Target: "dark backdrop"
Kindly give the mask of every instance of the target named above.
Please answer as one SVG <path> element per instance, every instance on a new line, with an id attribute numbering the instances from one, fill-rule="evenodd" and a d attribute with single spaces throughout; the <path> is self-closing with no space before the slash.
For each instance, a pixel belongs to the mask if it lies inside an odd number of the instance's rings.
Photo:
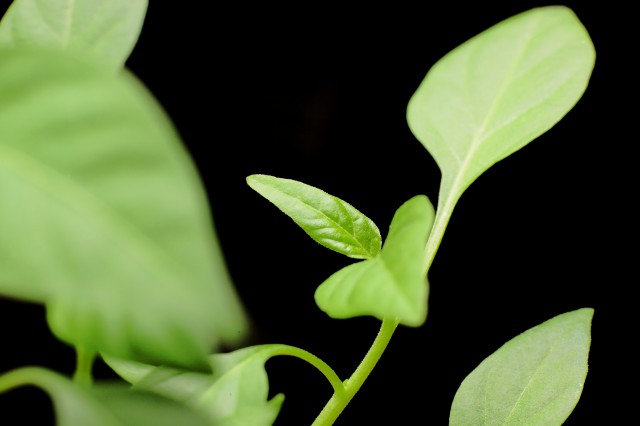
<path id="1" fill-rule="evenodd" d="M 408 130 L 405 118 L 406 103 L 432 64 L 457 45 L 503 19 L 548 2 L 478 2 L 369 3 L 357 9 L 318 3 L 301 6 L 202 6 L 197 9 L 179 9 L 174 2 L 152 2 L 142 34 L 128 64 L 165 107 L 192 154 L 208 192 L 217 230 L 233 279 L 256 325 L 254 343 L 285 343 L 305 348 L 329 363 L 344 379 L 351 374 L 375 337 L 379 322 L 370 318 L 331 320 L 314 305 L 314 288 L 349 260 L 317 245 L 280 212 L 246 185 L 245 176 L 261 173 L 300 180 L 346 200 L 375 221 L 385 236 L 395 208 L 415 194 L 426 194 L 436 204 L 440 175 L 435 162 Z M 566 1 L 590 32 L 598 54 L 589 89 L 573 110 L 553 129 L 482 175 L 464 194 L 456 208 L 430 272 L 431 291 L 427 323 L 418 329 L 399 328 L 375 371 L 336 424 L 447 424 L 450 403 L 461 381 L 482 360 L 514 336 L 558 314 L 583 307 L 595 307 L 590 369 L 580 402 L 566 425 L 590 424 L 595 415 L 631 415 L 607 400 L 607 395 L 624 390 L 619 354 L 623 353 L 621 302 L 638 279 L 630 274 L 631 236 L 630 198 L 635 194 L 630 145 L 636 138 L 622 108 L 632 88 L 621 57 L 631 43 L 621 19 L 628 13 L 611 4 Z M 41 307 L 1 300 L 0 305 L 2 371 L 28 364 L 44 365 L 66 373 L 74 371 L 74 352 L 49 335 Z M 312 367 L 292 358 L 275 358 L 267 363 L 272 393 L 286 393 L 285 403 L 276 425 L 309 425 L 332 393 L 328 384 Z M 16 402 L 28 401 L 36 408 L 19 415 L 51 413 L 46 396 L 23 388 L 0 397 L 2 412 L 16 411 Z M 106 367 L 97 365 L 97 376 L 112 377 Z"/>

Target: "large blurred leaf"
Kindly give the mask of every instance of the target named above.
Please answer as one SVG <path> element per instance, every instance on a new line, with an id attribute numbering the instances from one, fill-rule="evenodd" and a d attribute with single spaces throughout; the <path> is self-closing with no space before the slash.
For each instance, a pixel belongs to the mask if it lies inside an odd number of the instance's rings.
<path id="1" fill-rule="evenodd" d="M 120 385 L 110 384 L 103 384 L 89 388 L 77 385 L 66 378 L 52 371 L 35 367 L 25 367 L 0 376 L 0 393 L 22 386 L 37 386 L 49 394 L 54 406 L 57 426 L 77 426 L 81 425 L 100 426 L 173 426 L 177 425 L 192 426 L 205 426 L 210 425 L 204 416 L 184 405 L 156 394 L 131 390 Z M 16 425 L 22 423 L 18 420 L 14 419 Z M 13 414 L 19 415 L 17 411 Z"/>
<path id="2" fill-rule="evenodd" d="M 17 47 L 28 46 L 58 47 L 90 56 L 104 63 L 109 69 L 120 70 L 136 44 L 143 24 L 149 0 L 14 0 L 0 22 L 0 45 Z"/>
<path id="3" fill-rule="evenodd" d="M 133 384 L 136 389 L 148 390 L 185 403 L 202 412 L 217 426 L 270 426 L 275 421 L 285 396 L 280 394 L 268 401 L 269 386 L 267 374 L 264 368 L 266 360 L 286 349 L 284 345 L 272 344 L 248 347 L 229 353 L 212 355 L 210 358 L 213 375 L 160 367 L 156 367 L 110 357 L 104 357 L 105 362 L 110 366 L 123 378 Z"/>
<path id="4" fill-rule="evenodd" d="M 184 366 L 207 365 L 206 355 L 223 341 L 231 343 L 244 336 L 246 322 L 224 264 L 211 223 L 206 197 L 192 163 L 167 117 L 142 85 L 126 72 L 116 77 L 87 63 L 77 62 L 59 52 L 5 50 L 0 53 L 0 294 L 46 304 L 50 326 L 58 337 L 70 343 L 117 356 Z"/>
<path id="5" fill-rule="evenodd" d="M 517 336 L 483 361 L 463 382 L 455 395 L 451 410 L 450 426 L 505 425 L 553 426 L 562 424 L 573 410 L 580 397 L 586 376 L 591 337 L 591 323 L 594 309 L 584 308 L 557 316 Z"/>
<path id="6" fill-rule="evenodd" d="M 284 179 L 266 175 L 253 175 L 246 178 L 249 186 L 270 201 L 297 224 L 313 239 L 320 244 L 330 249 L 350 257 L 358 259 L 367 259 L 375 257 L 379 253 L 381 246 L 381 237 L 378 229 L 374 222 L 346 202 L 319 189 L 291 179 Z"/>
<path id="7" fill-rule="evenodd" d="M 428 282 L 422 273 L 422 261 L 428 235 L 433 223 L 434 213 L 433 207 L 426 196 L 422 195 L 411 198 L 401 206 L 393 217 L 388 236 L 379 255 L 375 258 L 347 266 L 334 274 L 318 287 L 315 294 L 316 304 L 332 318 L 348 318 L 365 315 L 375 316 L 381 320 L 385 318 L 398 318 L 400 323 L 411 326 L 419 326 L 425 321 L 427 312 Z"/>
<path id="8" fill-rule="evenodd" d="M 407 118 L 410 129 L 435 159 L 442 173 L 438 205 L 438 214 L 427 257 L 432 258 L 454 206 L 465 189 L 482 173 L 492 165 L 511 154 L 548 130 L 572 109 L 586 89 L 595 61 L 594 47 L 586 30 L 571 10 L 562 6 L 551 6 L 533 9 L 510 18 L 485 31 L 451 51 L 431 68 L 408 104 Z"/>

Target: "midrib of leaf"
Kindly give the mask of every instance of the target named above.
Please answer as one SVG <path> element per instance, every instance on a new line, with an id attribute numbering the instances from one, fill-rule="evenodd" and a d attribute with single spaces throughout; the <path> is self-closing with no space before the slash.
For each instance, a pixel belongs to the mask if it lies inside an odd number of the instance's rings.
<path id="1" fill-rule="evenodd" d="M 287 197 L 293 200 L 297 203 L 301 204 L 318 213 L 323 217 L 325 217 L 327 221 L 334 225 L 334 227 L 342 231 L 348 235 L 351 239 L 357 243 L 355 245 L 363 249 L 365 253 L 369 255 L 369 259 L 373 258 L 374 256 L 368 249 L 364 247 L 357 237 L 355 235 L 355 226 L 353 234 L 332 219 L 328 216 L 322 211 L 317 209 L 311 205 L 304 202 L 297 198 L 293 197 L 286 193 L 280 190 L 277 191 Z M 353 226 L 353 219 L 347 211 L 347 215 Z M 343 207 L 340 202 L 337 202 L 338 208 L 342 209 Z M 313 229 L 318 229 L 327 228 L 325 227 L 315 228 Z M 333 201 L 335 202 L 335 198 Z"/>
<path id="2" fill-rule="evenodd" d="M 61 173 L 42 162 L 9 146 L 0 143 L 0 163 L 11 169 L 25 180 L 30 182 L 45 193 L 56 194 L 58 198 L 71 207 L 72 211 L 89 212 L 88 215 L 79 214 L 78 217 L 98 217 L 102 218 L 101 222 L 110 225 L 115 232 L 109 235 L 116 235 L 124 241 L 139 247 L 142 252 L 151 254 L 153 261 L 164 267 L 170 264 L 170 269 L 179 276 L 185 272 L 167 252 L 159 247 L 150 237 L 126 220 L 122 216 L 69 177 Z"/>
<path id="3" fill-rule="evenodd" d="M 63 22 L 61 37 L 61 40 L 63 43 L 66 47 L 69 43 L 71 31 L 73 10 L 75 6 L 75 0 L 68 0 L 67 5 L 64 9 L 64 13 L 63 14 L 65 18 Z M 52 29 L 57 33 L 57 26 L 52 23 L 49 19 L 48 13 L 42 11 L 42 1 L 36 1 L 36 8 L 40 15 L 42 22 L 44 22 Z M 51 1 L 49 0 L 42 0 L 45 1 Z"/>
<path id="4" fill-rule="evenodd" d="M 554 339 L 554 344 L 550 345 L 550 347 L 542 360 L 539 365 L 531 375 L 527 383 L 523 388 L 508 415 L 503 423 L 505 426 L 508 422 L 514 412 L 516 408 L 520 403 L 524 395 L 529 388 L 535 377 L 540 373 L 541 367 L 544 363 L 551 355 L 554 351 L 560 338 L 559 336 Z"/>
<path id="5" fill-rule="evenodd" d="M 525 42 L 517 57 L 512 63 L 498 91 L 498 93 L 491 105 L 483 121 L 474 135 L 467 153 L 457 171 L 456 175 L 450 188 L 445 197 L 439 199 L 437 211 L 432 230 L 426 245 L 424 265 L 424 275 L 426 276 L 434 257 L 443 237 L 445 229 L 451 216 L 453 209 L 461 194 L 459 192 L 462 186 L 463 178 L 470 165 L 473 158 L 479 147 L 486 139 L 483 134 L 488 124 L 492 119 L 500 100 L 512 82 L 517 65 L 520 63 L 533 38 L 533 28 L 536 27 L 540 15 L 539 14 L 537 20 L 532 22 L 528 28 L 527 36 L 523 38 Z M 443 170 L 443 180 L 445 178 Z"/>
<path id="6" fill-rule="evenodd" d="M 65 18 L 63 30 L 63 38 L 66 46 L 69 44 L 71 29 L 73 18 L 73 11 L 75 4 L 75 0 L 69 0 L 68 6 L 65 10 Z"/>

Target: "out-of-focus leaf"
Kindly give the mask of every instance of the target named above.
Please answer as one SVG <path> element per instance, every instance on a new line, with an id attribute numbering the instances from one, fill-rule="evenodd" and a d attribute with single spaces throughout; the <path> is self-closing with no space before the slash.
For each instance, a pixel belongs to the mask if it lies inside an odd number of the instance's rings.
<path id="1" fill-rule="evenodd" d="M 116 77 L 109 72 L 56 51 L 0 50 L 0 294 L 46 304 L 49 324 L 56 336 L 71 344 L 120 357 L 193 368 L 208 366 L 207 355 L 225 341 L 231 345 L 243 337 L 248 324 L 228 275 L 212 225 L 207 200 L 195 168 L 168 118 L 145 88 L 126 71 Z"/>
<path id="2" fill-rule="evenodd" d="M 294 221 L 313 239 L 320 244 L 330 249 L 350 257 L 358 259 L 367 259 L 375 257 L 380 252 L 381 242 L 380 232 L 374 222 L 346 202 L 319 189 L 294 180 L 284 179 L 266 175 L 252 175 L 247 178 L 248 185 L 271 202 Z"/>
<path id="3" fill-rule="evenodd" d="M 26 367 L 0 375 L 0 393 L 22 386 L 36 386 L 47 392 L 53 402 L 57 426 L 77 426 L 81 425 L 100 426 L 145 426 L 149 425 L 166 426 L 211 426 L 204 416 L 183 404 L 149 392 L 134 391 L 129 388 L 114 384 L 101 384 L 90 388 L 77 385 L 66 378 L 52 371 L 37 367 Z M 21 423 L 16 419 L 15 424 Z"/>
<path id="4" fill-rule="evenodd" d="M 403 204 L 397 211 L 390 226 L 389 234 L 379 255 L 375 258 L 347 266 L 334 274 L 318 287 L 315 294 L 316 304 L 332 318 L 348 318 L 365 315 L 370 315 L 380 319 L 397 317 L 402 325 L 419 326 L 425 321 L 427 313 L 428 283 L 423 274 L 422 262 L 427 238 L 433 223 L 434 213 L 433 207 L 426 196 L 420 195 L 413 198 Z"/>
<path id="5" fill-rule="evenodd" d="M 0 22 L 0 46 L 19 47 L 39 46 L 60 48 L 90 56 L 114 71 L 119 71 L 134 48 L 141 31 L 148 5 L 148 0 L 14 0 Z"/>
<path id="6" fill-rule="evenodd" d="M 216 426 L 271 426 L 275 420 L 285 397 L 280 393 L 268 401 L 269 386 L 267 374 L 264 368 L 267 360 L 278 353 L 284 345 L 271 344 L 248 347 L 229 353 L 215 354 L 210 357 L 213 374 L 207 374 L 162 367 L 155 367 L 107 356 L 103 357 L 106 363 L 123 378 L 133 384 L 134 388 L 154 392 L 189 405 L 205 414 Z"/>
<path id="7" fill-rule="evenodd" d="M 583 308 L 578 310 L 559 315 L 525 332 L 511 340 L 487 358 L 463 381 L 454 398 L 450 415 L 450 426 L 507 425 L 553 426 L 562 424 L 574 409 L 580 397 L 587 374 L 593 312 L 592 308 Z"/>

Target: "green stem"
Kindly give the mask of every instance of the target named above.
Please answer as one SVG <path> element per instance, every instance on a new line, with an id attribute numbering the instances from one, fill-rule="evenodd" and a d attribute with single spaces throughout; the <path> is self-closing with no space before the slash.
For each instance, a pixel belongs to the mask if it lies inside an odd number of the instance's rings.
<path id="1" fill-rule="evenodd" d="M 448 196 L 441 204 L 439 203 L 431 232 L 428 239 L 425 250 L 425 256 L 423 262 L 424 267 L 423 272 L 423 276 L 426 276 L 435 256 L 437 250 L 442 240 L 446 228 L 451 217 L 452 212 L 456 202 L 456 198 L 452 196 Z"/>
<path id="2" fill-rule="evenodd" d="M 361 387 L 379 360 L 387 346 L 395 330 L 399 323 L 396 319 L 391 320 L 385 319 L 378 334 L 371 347 L 360 364 L 349 379 L 344 382 L 344 392 L 335 392 L 311 426 L 328 426 L 333 425 L 336 420 Z"/>
<path id="3" fill-rule="evenodd" d="M 0 394 L 18 387 L 38 382 L 40 368 L 36 367 L 23 367 L 18 369 L 10 371 L 0 376 Z"/>
<path id="4" fill-rule="evenodd" d="M 78 384 L 89 387 L 91 386 L 93 381 L 92 372 L 93 363 L 96 357 L 96 351 L 89 350 L 82 346 L 76 346 L 76 354 L 77 358 L 76 365 L 76 369 L 73 376 L 73 381 Z"/>
<path id="5" fill-rule="evenodd" d="M 283 355 L 296 357 L 309 363 L 321 372 L 328 380 L 331 384 L 336 394 L 342 394 L 345 392 L 345 388 L 341 380 L 332 368 L 323 361 L 314 355 L 302 349 L 293 346 L 285 345 L 275 345 L 271 356 L 279 356 Z"/>

